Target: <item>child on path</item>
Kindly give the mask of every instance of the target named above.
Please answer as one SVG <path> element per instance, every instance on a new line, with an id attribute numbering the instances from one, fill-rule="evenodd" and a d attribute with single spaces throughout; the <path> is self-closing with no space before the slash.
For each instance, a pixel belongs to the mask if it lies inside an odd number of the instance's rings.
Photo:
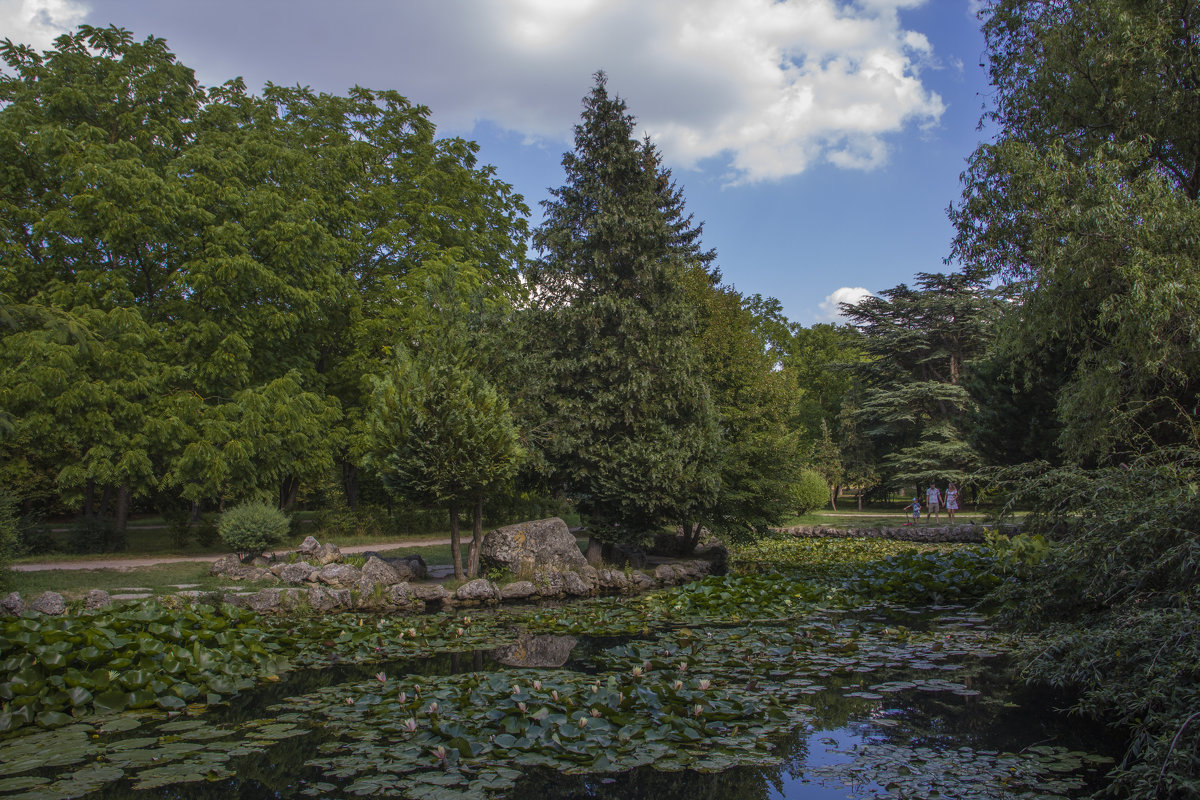
<path id="1" fill-rule="evenodd" d="M 905 523 L 905 526 L 912 526 L 918 524 L 921 510 L 921 506 L 917 497 L 914 497 L 911 503 L 903 508 L 907 512 L 911 512 L 912 520 Z"/>

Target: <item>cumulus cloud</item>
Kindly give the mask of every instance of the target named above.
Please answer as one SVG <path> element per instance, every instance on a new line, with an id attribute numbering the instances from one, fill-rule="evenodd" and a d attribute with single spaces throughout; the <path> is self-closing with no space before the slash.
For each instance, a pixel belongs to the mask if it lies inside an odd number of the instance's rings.
<path id="1" fill-rule="evenodd" d="M 829 322 L 844 322 L 845 318 L 842 312 L 841 303 L 856 304 L 866 297 L 874 295 L 870 291 L 862 287 L 841 287 L 826 297 L 819 305 L 822 315 L 820 321 Z"/>
<path id="2" fill-rule="evenodd" d="M 84 20 L 87 9 L 84 4 L 73 0 L 0 0 L 0 39 L 7 38 L 18 44 L 29 44 L 38 49 L 48 49 L 58 35 L 75 27 Z"/>
<path id="3" fill-rule="evenodd" d="M 241 74 L 253 88 L 269 80 L 341 93 L 354 84 L 396 89 L 430 108 L 442 129 L 467 133 L 481 120 L 555 145 L 568 141 L 592 73 L 601 68 L 673 166 L 692 167 L 713 158 L 727 167 L 731 183 L 780 179 L 824 162 L 848 169 L 870 169 L 887 162 L 889 137 L 907 129 L 937 124 L 945 108 L 941 98 L 922 84 L 921 73 L 937 63 L 928 39 L 900 24 L 899 11 L 926 0 L 695 0 L 683 4 L 675 0 L 360 0 L 350 3 L 292 0 L 286 4 L 218 0 L 169 4 L 156 0 L 93 0 L 89 23 L 117 25 L 166 38 L 179 57 L 210 85 Z M 68 0 L 25 0 L 21 7 L 68 5 Z"/>

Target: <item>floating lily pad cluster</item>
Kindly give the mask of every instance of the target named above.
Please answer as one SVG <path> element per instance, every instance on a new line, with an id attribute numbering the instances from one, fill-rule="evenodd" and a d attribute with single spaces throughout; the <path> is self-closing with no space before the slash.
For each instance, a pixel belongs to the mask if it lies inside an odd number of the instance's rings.
<path id="1" fill-rule="evenodd" d="M 217 610 L 207 606 L 174 610 L 148 603 L 122 610 L 61 617 L 28 616 L 0 621 L 0 731 L 36 724 L 48 728 L 59 727 L 85 715 L 151 707 L 178 711 L 190 704 L 213 704 L 291 668 L 282 645 L 264 633 L 254 615 L 226 604 Z"/>
<path id="2" fill-rule="evenodd" d="M 863 563 L 851 578 L 845 581 L 844 586 L 850 594 L 865 598 L 885 598 L 892 602 L 920 605 L 935 603 L 958 602 L 981 598 L 1001 583 L 1001 566 L 996 557 L 987 548 L 970 546 L 943 552 L 933 551 L 923 552 L 905 551 L 878 561 Z"/>
<path id="3" fill-rule="evenodd" d="M 283 739 L 309 732 L 290 721 L 259 719 L 238 726 L 214 725 L 203 719 L 180 719 L 166 722 L 141 714 L 94 718 L 90 724 L 75 724 L 53 731 L 38 732 L 0 743 L 0 795 L 6 800 L 64 800 L 82 796 L 126 779 L 133 790 L 142 790 L 177 784 L 231 778 L 236 760 L 263 753 Z"/>

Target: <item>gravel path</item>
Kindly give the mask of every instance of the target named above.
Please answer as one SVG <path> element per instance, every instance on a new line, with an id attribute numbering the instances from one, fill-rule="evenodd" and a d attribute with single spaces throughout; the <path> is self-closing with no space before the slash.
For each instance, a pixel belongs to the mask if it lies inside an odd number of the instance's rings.
<path id="1" fill-rule="evenodd" d="M 114 569 L 125 569 L 170 563 L 189 562 L 214 562 L 225 554 L 214 554 L 201 556 L 172 556 L 129 558 L 97 559 L 78 561 L 63 561 L 17 564 L 11 565 L 11 569 L 15 571 L 77 570 Z M 444 545 L 448 545 L 451 540 L 447 539 L 413 540 L 339 546 L 341 552 L 351 554 L 373 551 L 379 552 L 401 548 Z"/>

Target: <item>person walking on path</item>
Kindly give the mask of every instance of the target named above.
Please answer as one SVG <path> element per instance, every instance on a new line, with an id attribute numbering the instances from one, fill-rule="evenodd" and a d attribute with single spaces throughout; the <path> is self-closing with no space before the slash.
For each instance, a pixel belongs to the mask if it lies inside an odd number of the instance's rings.
<path id="1" fill-rule="evenodd" d="M 928 523 L 931 514 L 940 522 L 940 515 L 939 510 L 942 499 L 940 490 L 932 483 L 927 490 L 926 517 Z"/>
<path id="2" fill-rule="evenodd" d="M 950 523 L 954 523 L 955 512 L 958 510 L 958 489 L 952 480 L 948 485 L 945 495 L 945 507 L 947 511 Z"/>

